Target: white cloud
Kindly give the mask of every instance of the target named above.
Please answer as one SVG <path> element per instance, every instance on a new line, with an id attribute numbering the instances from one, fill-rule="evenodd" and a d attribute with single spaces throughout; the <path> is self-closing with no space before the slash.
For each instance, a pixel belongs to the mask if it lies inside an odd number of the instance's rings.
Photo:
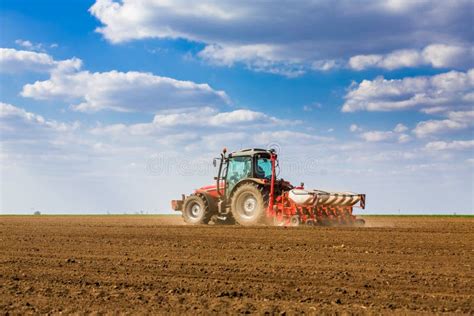
<path id="1" fill-rule="evenodd" d="M 474 140 L 466 140 L 468 141 L 460 140 L 456 140 L 454 141 L 446 142 L 444 141 L 440 141 L 430 142 L 425 145 L 425 149 L 428 150 L 433 151 L 454 150 L 462 150 L 473 149 L 474 147 Z"/>
<path id="2" fill-rule="evenodd" d="M 29 51 L 32 51 L 45 52 L 45 48 L 43 44 L 41 43 L 34 43 L 28 40 L 17 39 L 16 41 L 15 39 L 15 44 Z"/>
<path id="3" fill-rule="evenodd" d="M 400 123 L 396 125 L 394 129 L 394 132 L 398 133 L 402 133 L 408 130 L 408 126 L 407 128 L 404 124 Z"/>
<path id="4" fill-rule="evenodd" d="M 471 46 L 463 46 L 439 44 L 430 44 L 422 50 L 410 49 L 397 50 L 385 55 L 376 54 L 366 55 L 360 55 L 354 56 L 349 59 L 348 66 L 355 70 L 362 70 L 373 67 L 383 68 L 390 70 L 407 67 L 430 66 L 437 68 L 468 68 L 473 66 L 473 60 L 474 48 Z"/>
<path id="5" fill-rule="evenodd" d="M 358 132 L 362 131 L 362 127 L 361 129 L 358 125 L 354 124 L 351 124 L 349 129 L 350 129 L 351 132 Z"/>
<path id="6" fill-rule="evenodd" d="M 21 108 L 6 103 L 0 102 L 0 119 L 5 120 L 18 119 L 26 123 L 31 124 L 38 125 L 58 131 L 65 131 L 71 129 L 75 129 L 79 127 L 78 123 L 76 122 L 72 124 L 60 123 L 56 121 L 52 120 L 46 120 L 43 116 L 29 112 Z M 3 125 L 4 128 L 8 127 L 7 125 Z"/>
<path id="7" fill-rule="evenodd" d="M 33 139 L 39 137 L 45 137 L 49 134 L 54 133 L 61 133 L 73 131 L 79 128 L 80 124 L 77 122 L 70 123 L 58 122 L 54 120 L 46 120 L 43 116 L 32 113 L 7 103 L 0 102 L 0 130 L 1 140 L 5 141 L 10 140 L 17 141 L 25 139 Z"/>
<path id="8" fill-rule="evenodd" d="M 354 56 L 349 59 L 348 66 L 353 69 L 357 70 L 361 70 L 378 65 L 381 61 L 383 57 L 380 55 L 373 54 L 369 55 L 360 55 Z"/>
<path id="9" fill-rule="evenodd" d="M 24 86 L 21 95 L 25 97 L 41 100 L 62 100 L 75 103 L 72 108 L 77 111 L 92 112 L 102 110 L 155 112 L 164 108 L 181 108 L 201 106 L 216 106 L 229 104 L 230 100 L 224 91 L 214 90 L 207 84 L 201 84 L 189 81 L 182 81 L 171 78 L 158 76 L 148 73 L 131 71 L 127 72 L 110 71 L 92 73 L 88 71 L 81 71 L 82 61 L 76 58 L 58 61 L 54 60 L 49 54 L 5 48 L 0 48 L 0 72 L 14 73 L 25 72 L 50 72 L 50 79 L 43 81 L 38 81 Z"/>
<path id="10" fill-rule="evenodd" d="M 359 84 L 353 85 L 345 97 L 346 100 L 342 108 L 342 112 L 369 111 L 388 111 L 412 109 L 421 109 L 445 107 L 449 107 L 452 109 L 463 106 L 468 107 L 472 105 L 470 101 L 472 91 L 474 87 L 474 69 L 470 69 L 468 72 L 462 72 L 452 71 L 432 76 L 406 77 L 408 78 L 387 80 L 382 77 L 378 77 L 373 80 L 364 80 Z"/>
<path id="11" fill-rule="evenodd" d="M 149 0 L 116 2 L 111 0 L 98 0 L 89 10 L 103 25 L 96 30 L 112 43 L 152 38 L 165 39 L 184 39 L 205 44 L 205 49 L 198 55 L 211 63 L 228 66 L 241 63 L 254 70 L 271 72 L 291 76 L 298 75 L 309 69 L 328 70 L 337 67 L 337 60 L 348 60 L 351 56 L 382 55 L 387 51 L 414 50 L 435 43 L 446 45 L 453 43 L 462 46 L 471 42 L 469 30 L 473 6 L 471 1 L 446 2 L 433 0 L 409 2 L 393 1 L 387 3 L 374 0 L 333 2 L 329 1 L 300 1 L 292 4 L 291 10 L 281 10 L 287 5 L 277 1 L 266 2 L 204 1 L 161 1 Z M 431 60 L 435 67 L 453 60 L 454 52 L 446 50 L 440 58 L 428 52 L 425 57 Z M 394 60 L 388 59 L 385 67 L 393 67 L 397 64 L 414 64 L 413 57 L 402 54 Z M 394 30 L 393 24 L 401 26 Z"/>
<path id="12" fill-rule="evenodd" d="M 408 135 L 406 134 L 402 134 L 398 136 L 398 142 L 401 143 L 405 143 L 410 141 L 411 139 L 412 138 Z"/>
<path id="13" fill-rule="evenodd" d="M 226 126 L 232 128 L 241 125 L 245 125 L 251 123 L 263 123 L 281 124 L 285 122 L 274 117 L 271 117 L 261 112 L 257 112 L 245 109 L 240 109 L 229 112 L 219 112 L 215 109 L 207 107 L 196 111 L 189 111 L 171 114 L 159 114 L 155 115 L 153 122 L 155 124 L 162 127 L 166 127 L 184 125 L 207 126 Z"/>
<path id="14" fill-rule="evenodd" d="M 422 53 L 424 60 L 431 65 L 436 68 L 461 67 L 468 65 L 472 66 L 473 62 L 474 54 L 474 46 L 459 46 L 440 44 L 433 44 L 425 48 Z"/>
<path id="15" fill-rule="evenodd" d="M 404 124 L 398 123 L 392 131 L 369 131 L 361 133 L 359 136 L 367 142 L 374 142 L 397 141 L 400 143 L 405 143 L 411 140 L 410 136 L 404 133 L 408 129 Z M 360 132 L 363 130 L 354 124 L 350 128 L 351 132 Z"/>
<path id="16" fill-rule="evenodd" d="M 418 123 L 414 131 L 417 137 L 421 138 L 433 134 L 440 134 L 454 130 L 458 130 L 463 129 L 467 127 L 467 125 L 463 123 L 447 119 L 445 120 L 433 120 L 425 121 Z"/>
<path id="17" fill-rule="evenodd" d="M 189 81 L 182 81 L 171 78 L 158 76 L 148 73 L 130 71 L 126 72 L 113 71 L 92 73 L 88 71 L 67 71 L 59 68 L 51 73 L 51 77 L 45 81 L 38 81 L 32 84 L 28 84 L 23 87 L 22 96 L 40 100 L 63 100 L 79 103 L 72 106 L 74 110 L 85 112 L 94 112 L 102 110 L 154 112 L 167 108 L 181 108 L 214 105 L 222 105 L 230 102 L 225 92 L 212 89 L 208 84 L 200 84 Z"/>
<path id="18" fill-rule="evenodd" d="M 216 108 L 205 107 L 201 108 L 169 111 L 170 110 L 161 111 L 154 116 L 153 122 L 127 125 L 125 124 L 116 124 L 104 126 L 99 126 L 91 129 L 91 133 L 97 135 L 105 135 L 118 136 L 127 134 L 130 135 L 161 135 L 166 134 L 178 127 L 182 130 L 184 128 L 188 129 L 205 128 L 220 128 L 233 130 L 244 129 L 257 126 L 277 126 L 286 125 L 291 122 L 283 120 L 262 113 L 245 109 L 240 109 L 228 112 L 219 112 Z"/>
<path id="19" fill-rule="evenodd" d="M 216 65 L 231 66 L 235 63 L 240 62 L 247 62 L 255 65 L 262 64 L 262 66 L 266 64 L 269 65 L 279 61 L 275 55 L 276 47 L 262 44 L 255 44 L 257 45 L 234 46 L 230 46 L 208 45 L 201 51 L 197 54 L 202 58 Z"/>
<path id="20" fill-rule="evenodd" d="M 388 140 L 392 139 L 395 135 L 395 133 L 391 131 L 369 131 L 361 134 L 361 136 L 365 141 L 370 142 L 379 142 Z"/>
<path id="21" fill-rule="evenodd" d="M 431 120 L 419 122 L 413 131 L 417 137 L 421 138 L 436 134 L 443 134 L 461 130 L 474 126 L 474 111 L 455 111 L 447 113 L 447 118 L 442 120 Z"/>
<path id="22" fill-rule="evenodd" d="M 277 55 L 278 47 L 264 44 L 257 44 L 253 45 L 248 45 L 236 46 L 230 45 L 226 46 L 214 45 L 207 45 L 203 50 L 198 53 L 198 56 L 211 64 L 230 67 L 237 63 L 241 63 L 247 66 L 247 68 L 258 71 L 277 74 L 289 77 L 296 77 L 304 73 L 301 65 L 295 60 L 292 61 L 283 59 Z"/>
<path id="23" fill-rule="evenodd" d="M 46 54 L 26 51 L 20 51 L 15 49 L 9 48 L 0 48 L 0 71 L 3 72 L 12 73 L 21 72 L 26 70 L 36 72 L 43 72 L 51 70 L 55 65 L 55 63 L 52 57 Z"/>
<path id="24" fill-rule="evenodd" d="M 288 77 L 296 77 L 303 74 L 307 68 L 317 71 L 327 71 L 347 66 L 354 70 L 363 70 L 374 67 L 390 70 L 401 68 L 427 66 L 438 68 L 458 68 L 465 69 L 473 66 L 474 47 L 439 44 L 430 44 L 422 50 L 410 49 L 400 49 L 385 55 L 375 54 L 352 56 L 347 63 L 342 60 L 326 59 L 312 61 L 310 66 L 305 65 L 304 60 L 299 58 L 287 59 L 281 57 L 279 53 L 283 48 L 280 46 L 264 44 L 244 45 L 239 46 L 235 45 L 222 46 L 213 44 L 207 46 L 197 55 L 211 64 L 230 67 L 237 63 L 243 63 L 249 68 L 254 70 L 284 75 Z"/>
<path id="25" fill-rule="evenodd" d="M 452 120 L 463 123 L 472 124 L 470 125 L 474 124 L 474 110 L 469 110 L 471 111 L 454 111 L 447 113 L 448 118 L 451 120 Z"/>
<path id="26" fill-rule="evenodd" d="M 56 61 L 48 54 L 29 51 L 19 50 L 8 48 L 0 48 L 0 72 L 9 73 L 34 72 L 49 72 L 59 67 L 63 69 L 71 68 L 74 69 L 80 67 L 81 61 L 75 58 L 61 61 Z"/>
<path id="27" fill-rule="evenodd" d="M 317 60 L 311 63 L 311 69 L 319 71 L 327 71 L 335 69 L 340 68 L 345 64 L 341 61 L 336 60 L 332 59 L 328 59 L 324 60 Z"/>

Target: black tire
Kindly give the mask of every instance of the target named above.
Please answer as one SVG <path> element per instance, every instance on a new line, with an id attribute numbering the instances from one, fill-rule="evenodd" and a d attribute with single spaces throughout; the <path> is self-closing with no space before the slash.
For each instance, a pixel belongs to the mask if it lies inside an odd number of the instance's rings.
<path id="1" fill-rule="evenodd" d="M 231 203 L 231 210 L 232 216 L 238 224 L 245 226 L 262 225 L 266 224 L 266 216 L 267 202 L 266 194 L 264 194 L 263 189 L 252 183 L 246 183 L 237 188 L 232 196 Z"/>
<path id="2" fill-rule="evenodd" d="M 182 216 L 184 220 L 187 224 L 197 225 L 208 224 L 211 218 L 212 214 L 210 208 L 207 204 L 206 200 L 197 195 L 191 195 L 185 199 L 183 207 Z"/>

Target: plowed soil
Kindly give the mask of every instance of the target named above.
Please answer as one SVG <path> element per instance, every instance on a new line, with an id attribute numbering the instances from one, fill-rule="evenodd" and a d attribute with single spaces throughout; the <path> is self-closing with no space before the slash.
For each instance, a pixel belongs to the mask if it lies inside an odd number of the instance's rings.
<path id="1" fill-rule="evenodd" d="M 250 313 L 291 314 L 303 312 L 309 314 L 334 313 L 453 313 L 474 314 L 474 272 L 474 218 L 440 217 L 366 217 L 367 227 L 312 227 L 296 228 L 268 227 L 184 226 L 179 217 L 167 216 L 0 216 L 0 309 L 4 314 L 47 313 L 151 313 L 196 314 Z"/>

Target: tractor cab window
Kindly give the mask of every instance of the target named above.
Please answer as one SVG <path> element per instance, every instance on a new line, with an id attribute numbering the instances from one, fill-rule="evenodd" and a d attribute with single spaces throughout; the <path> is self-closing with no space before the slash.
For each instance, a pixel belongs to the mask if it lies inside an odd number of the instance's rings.
<path id="1" fill-rule="evenodd" d="M 272 170 L 271 161 L 269 158 L 263 157 L 261 157 L 256 160 L 256 169 L 255 171 L 258 178 L 266 179 L 270 179 L 272 174 Z"/>
<path id="2" fill-rule="evenodd" d="M 252 157 L 236 157 L 230 158 L 228 163 L 227 170 L 226 185 L 227 183 L 227 192 L 230 192 L 238 181 L 252 176 Z"/>

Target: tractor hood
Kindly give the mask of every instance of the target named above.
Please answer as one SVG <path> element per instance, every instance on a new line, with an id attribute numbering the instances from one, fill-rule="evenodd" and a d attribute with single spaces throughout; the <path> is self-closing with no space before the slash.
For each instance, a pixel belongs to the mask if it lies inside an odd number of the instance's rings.
<path id="1" fill-rule="evenodd" d="M 207 194 L 218 199 L 219 195 L 217 191 L 217 185 L 215 184 L 212 185 L 204 186 L 200 188 L 195 190 L 195 193 L 202 193 Z M 225 182 L 221 182 L 220 187 L 220 192 L 222 195 L 224 194 Z"/>

